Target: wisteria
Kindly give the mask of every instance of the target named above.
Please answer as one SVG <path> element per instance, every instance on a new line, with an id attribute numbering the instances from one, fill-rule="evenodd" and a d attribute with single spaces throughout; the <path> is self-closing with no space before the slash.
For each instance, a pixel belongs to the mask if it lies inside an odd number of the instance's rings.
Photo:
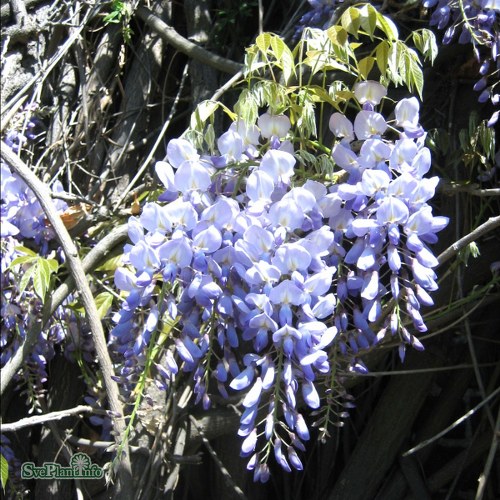
<path id="1" fill-rule="evenodd" d="M 12 173 L 6 164 L 2 162 L 1 167 L 1 258 L 1 322 L 0 343 L 1 349 L 0 364 L 2 368 L 25 340 L 28 331 L 42 314 L 43 300 L 28 283 L 36 267 L 33 261 L 22 264 L 21 260 L 36 256 L 35 252 L 21 245 L 31 240 L 36 246 L 39 256 L 49 256 L 50 251 L 55 257 L 55 251 L 49 248 L 49 242 L 55 237 L 52 228 L 47 224 L 43 210 L 34 194 L 18 176 Z M 29 401 L 36 406 L 36 395 L 43 392 L 43 386 L 47 379 L 47 363 L 54 357 L 54 346 L 62 342 L 66 336 L 64 323 L 70 312 L 62 305 L 56 312 L 46 329 L 41 332 L 40 337 L 25 363 L 24 380 L 29 383 L 24 390 Z M 62 212 L 68 207 L 64 201 L 56 200 L 56 206 Z M 53 185 L 54 193 L 63 191 L 61 183 L 57 180 Z"/>
<path id="2" fill-rule="evenodd" d="M 89 55 L 81 73 L 64 74 L 65 92 L 88 92 L 72 114 L 63 95 L 59 104 L 44 86 L 58 79 L 50 66 L 36 94 L 7 103 L 8 113 L 2 127 L 1 198 L 1 296 L 0 365 L 8 380 L 1 388 L 26 400 L 26 413 L 37 413 L 60 426 L 60 433 L 42 432 L 66 453 L 81 447 L 106 474 L 106 486 L 116 496 L 149 498 L 154 490 L 197 497 L 190 480 L 206 473 L 189 464 L 212 458 L 236 493 L 249 486 L 233 473 L 232 453 L 243 461 L 256 491 L 271 492 L 289 472 L 306 499 L 336 477 L 335 498 L 356 455 L 339 428 L 349 424 L 362 443 L 386 390 L 404 369 L 413 381 L 433 370 L 412 370 L 430 357 L 415 351 L 433 350 L 432 338 L 454 326 L 453 342 L 461 340 L 457 318 L 468 320 L 476 309 L 486 310 L 499 279 L 494 261 L 491 281 L 475 284 L 472 292 L 465 286 L 466 276 L 453 275 L 500 222 L 495 212 L 498 191 L 494 185 L 495 133 L 498 111 L 479 124 L 492 107 L 468 103 L 464 110 L 479 109 L 466 130 L 455 129 L 455 102 L 443 102 L 433 114 L 423 97 L 449 80 L 431 67 L 438 55 L 435 30 L 445 30 L 443 43 L 471 43 L 480 76 L 475 86 L 480 102 L 498 104 L 498 1 L 439 0 L 355 4 L 341 0 L 308 0 L 294 11 L 305 13 L 294 28 L 265 32 L 270 10 L 285 11 L 283 6 L 246 2 L 242 8 L 258 13 L 259 33 L 243 57 L 216 55 L 213 45 L 190 36 L 187 52 L 167 69 L 173 75 L 188 57 L 181 81 L 166 77 L 163 98 L 173 107 L 170 113 L 149 116 L 165 68 L 140 63 L 152 79 L 151 102 L 128 100 L 131 69 L 124 63 L 116 87 L 106 88 Z M 9 424 L 1 432 L 2 480 L 8 494 L 21 491 L 19 458 L 41 462 L 48 456 L 37 452 L 38 432 L 8 441 L 11 433 L 42 420 L 12 422 L 18 410 L 18 403 L 1 416 Z M 97 7 L 84 31 L 72 33 L 86 42 L 73 51 L 55 51 L 56 57 L 79 59 L 101 18 L 116 25 L 116 34 L 129 22 L 155 37 L 163 21 L 140 2 L 129 10 L 115 2 Z M 240 71 L 210 99 L 190 108 L 197 79 L 210 76 L 197 74 L 200 56 L 211 70 Z M 80 390 L 63 399 L 69 408 L 64 421 L 53 413 L 61 382 L 52 374 L 69 362 Z M 322 484 L 308 486 L 312 462 L 329 450 L 314 445 L 333 437 L 342 457 L 326 469 Z M 462 233 L 459 219 L 447 229 L 450 202 L 444 197 L 434 200 L 437 191 L 470 200 Z M 67 226 L 76 199 L 96 206 L 80 231 Z M 163 30 L 153 52 L 176 47 L 189 23 L 180 30 Z M 374 411 L 361 411 L 348 420 L 369 389 Z M 213 19 L 239 19 L 225 5 Z M 405 429 L 407 442 L 419 432 L 412 420 Z M 140 129 L 123 134 L 125 115 Z M 132 38 L 122 45 L 124 62 L 132 52 Z M 450 116 L 450 130 L 431 129 L 442 124 L 442 116 Z M 391 452 L 397 461 L 405 444 L 400 441 Z M 390 374 L 397 373 L 378 385 L 368 380 Z M 49 206 L 51 198 L 70 236 Z M 37 190 L 30 168 L 44 180 Z M 461 371 L 471 360 L 456 356 Z M 144 116 L 131 113 L 130 104 L 144 110 Z M 456 368 L 452 354 L 444 369 Z"/>
<path id="3" fill-rule="evenodd" d="M 335 11 L 339 4 L 343 3 L 343 0 L 338 1 L 336 0 L 308 0 L 309 5 L 307 13 L 304 13 L 298 22 L 295 31 L 294 38 L 299 39 L 305 27 L 313 27 L 323 29 L 325 29 L 332 25 L 332 19 Z"/>
<path id="4" fill-rule="evenodd" d="M 430 25 L 435 26 L 441 30 L 446 28 L 443 38 L 443 44 L 450 44 L 457 35 L 459 43 L 463 44 L 472 43 L 475 56 L 480 66 L 479 70 L 480 78 L 474 85 L 474 90 L 480 93 L 478 99 L 481 104 L 490 101 L 496 107 L 500 106 L 500 97 L 498 85 L 500 70 L 500 35 L 499 22 L 500 4 L 495 0 L 483 0 L 479 1 L 473 0 L 423 0 L 423 6 L 433 10 L 430 19 Z M 496 109 L 488 121 L 490 127 L 497 123 L 500 111 Z"/>
<path id="5" fill-rule="evenodd" d="M 427 330 L 420 309 L 433 303 L 429 293 L 438 288 L 433 268 L 438 262 L 429 248 L 448 219 L 434 216 L 427 202 L 433 197 L 438 177 L 425 178 L 432 160 L 424 143 L 425 133 L 419 123 L 419 104 L 416 98 L 403 99 L 395 106 L 395 120 L 389 121 L 375 109 L 386 96 L 386 87 L 369 80 L 355 85 L 354 92 L 359 109 L 353 120 L 336 111 L 330 118 L 330 128 L 336 139 L 331 155 L 336 165 L 348 175 L 343 183 L 327 183 L 297 178 L 290 118 L 285 114 L 263 113 L 254 125 L 238 120 L 217 140 L 219 155 L 200 153 L 184 138 L 170 140 L 166 161 L 156 163 L 156 174 L 166 189 L 159 201 L 146 203 L 140 216 L 129 218 L 130 245 L 125 248 L 124 264 L 116 273 L 115 285 L 127 294 L 121 311 L 116 314 L 112 338 L 115 351 L 125 357 L 120 382 L 132 390 L 144 368 L 147 346 L 155 332 L 171 326 L 174 342 L 167 349 L 164 363 L 157 365 L 158 385 L 167 389 L 180 371 L 193 373 L 195 398 L 206 409 L 210 408 L 212 386 L 225 398 L 232 391 L 245 391 L 239 433 L 243 440 L 241 454 L 250 457 L 248 468 L 254 470 L 254 480 L 266 481 L 269 476 L 267 461 L 271 451 L 284 470 L 303 469 L 299 454 L 310 434 L 298 400 L 303 400 L 310 409 L 319 409 L 333 358 L 339 353 L 346 361 L 348 371 L 367 371 L 358 354 L 384 340 L 386 333 L 399 341 L 402 360 L 407 345 L 424 349 L 417 335 Z M 149 310 L 140 327 L 137 320 L 136 308 Z"/>

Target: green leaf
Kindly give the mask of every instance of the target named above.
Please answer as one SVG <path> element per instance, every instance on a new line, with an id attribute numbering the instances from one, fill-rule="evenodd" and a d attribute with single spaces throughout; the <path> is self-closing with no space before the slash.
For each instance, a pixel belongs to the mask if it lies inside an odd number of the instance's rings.
<path id="1" fill-rule="evenodd" d="M 367 80 L 370 72 L 373 67 L 375 62 L 375 58 L 369 56 L 362 59 L 358 62 L 358 68 L 359 72 L 363 79 Z"/>
<path id="2" fill-rule="evenodd" d="M 33 277 L 33 285 L 36 293 L 43 302 L 50 284 L 51 269 L 46 259 L 40 258 L 37 263 L 35 267 L 35 271 Z"/>
<path id="3" fill-rule="evenodd" d="M 358 34 L 361 23 L 361 17 L 359 9 L 355 7 L 349 7 L 342 15 L 340 21 L 343 28 L 349 33 L 355 36 L 355 38 L 358 38 Z"/>
<path id="4" fill-rule="evenodd" d="M 271 42 L 271 34 L 266 32 L 267 33 L 262 33 L 258 36 L 257 36 L 255 44 L 263 53 L 266 53 L 269 46 L 270 46 Z"/>
<path id="5" fill-rule="evenodd" d="M 416 89 L 421 99 L 422 95 L 424 82 L 423 74 L 420 65 L 420 61 L 416 53 L 411 49 L 403 45 L 402 47 L 405 47 L 403 54 L 404 61 L 405 75 L 403 77 L 406 84 L 410 90 Z"/>
<path id="6" fill-rule="evenodd" d="M 338 46 L 343 47 L 345 46 L 347 42 L 348 34 L 346 30 L 340 26 L 334 25 L 327 29 L 326 32 L 328 37 L 334 46 Z"/>
<path id="7" fill-rule="evenodd" d="M 258 104 L 255 96 L 251 89 L 243 89 L 239 96 L 238 101 L 235 106 L 235 110 L 239 117 L 244 120 L 247 125 L 252 125 L 256 122 L 258 115 Z"/>
<path id="8" fill-rule="evenodd" d="M 392 20 L 380 13 L 380 12 L 376 11 L 377 19 L 377 25 L 386 35 L 389 41 L 397 41 L 399 37 L 398 29 Z"/>
<path id="9" fill-rule="evenodd" d="M 485 122 L 482 122 L 479 128 L 479 137 L 482 147 L 484 151 L 491 161 L 494 161 L 496 148 L 495 147 L 496 140 L 495 139 L 495 133 L 493 127 L 488 127 Z"/>
<path id="10" fill-rule="evenodd" d="M 3 455 L 0 455 L 0 477 L 2 488 L 5 492 L 6 485 L 8 478 L 9 475 L 8 470 L 8 463 L 6 459 Z"/>
<path id="11" fill-rule="evenodd" d="M 295 74 L 295 67 L 294 58 L 292 52 L 287 45 L 284 45 L 284 49 L 282 55 L 281 62 L 281 66 L 283 71 L 283 75 L 285 83 L 288 83 L 292 74 Z"/>
<path id="12" fill-rule="evenodd" d="M 256 38 L 256 45 L 263 54 L 266 59 L 268 55 L 273 56 L 277 63 L 268 63 L 277 65 L 283 72 L 284 82 L 288 82 L 292 74 L 295 72 L 294 59 L 292 52 L 283 40 L 277 35 L 269 33 L 263 33 Z"/>
<path id="13" fill-rule="evenodd" d="M 112 305 L 113 301 L 113 295 L 108 292 L 102 292 L 94 298 L 100 320 L 104 318 Z"/>
<path id="14" fill-rule="evenodd" d="M 215 101 L 206 100 L 199 103 L 196 109 L 193 113 L 191 117 L 190 125 L 192 129 L 201 131 L 204 127 L 205 123 L 215 112 L 218 108 L 220 104 Z"/>
<path id="15" fill-rule="evenodd" d="M 103 264 L 99 266 L 96 270 L 97 271 L 106 272 L 104 271 L 113 272 L 121 265 L 122 257 L 123 256 L 121 253 L 118 255 L 114 255 L 107 259 Z"/>
<path id="16" fill-rule="evenodd" d="M 413 42 L 418 50 L 423 53 L 423 48 L 424 44 L 422 36 L 420 32 L 421 31 L 413 31 L 412 34 Z"/>
<path id="17" fill-rule="evenodd" d="M 204 136 L 205 142 L 207 145 L 209 151 L 213 153 L 214 152 L 215 144 L 215 130 L 213 124 L 209 123 L 206 128 Z"/>
<path id="18" fill-rule="evenodd" d="M 103 22 L 106 24 L 112 23 L 116 24 L 120 22 L 121 20 L 122 14 L 119 12 L 114 11 L 108 14 L 103 18 Z"/>
<path id="19" fill-rule="evenodd" d="M 49 265 L 51 275 L 53 273 L 57 273 L 57 272 L 59 268 L 59 263 L 54 259 L 46 259 L 47 264 Z"/>
<path id="20" fill-rule="evenodd" d="M 36 265 L 32 265 L 27 269 L 21 277 L 19 284 L 19 293 L 21 296 L 24 292 L 26 288 L 34 273 L 37 266 Z"/>
<path id="21" fill-rule="evenodd" d="M 324 88 L 320 86 L 308 86 L 308 89 L 311 93 L 313 97 L 316 97 L 318 102 L 324 102 L 328 103 L 334 107 L 339 111 L 342 111 L 339 107 L 339 103 L 337 100 L 333 99 L 331 95 Z M 341 99 L 342 101 L 345 99 Z"/>
<path id="22" fill-rule="evenodd" d="M 360 19 L 361 23 L 361 27 L 364 29 L 371 39 L 373 39 L 373 35 L 375 30 L 377 26 L 377 10 L 373 6 L 369 4 L 364 4 L 359 10 L 361 15 Z"/>
<path id="23" fill-rule="evenodd" d="M 302 128 L 307 136 L 316 136 L 317 134 L 316 122 L 315 109 L 314 105 L 311 99 L 311 95 L 308 93 L 301 92 L 300 102 L 304 102 L 303 103 L 299 111 L 299 116 L 297 122 L 297 126 Z M 306 97 L 303 100 L 302 96 Z"/>
<path id="24" fill-rule="evenodd" d="M 20 245 L 15 247 L 15 251 L 21 253 L 34 257 L 37 257 L 38 255 L 37 253 L 30 249 L 26 247 Z"/>
<path id="25" fill-rule="evenodd" d="M 377 65 L 383 77 L 386 77 L 388 64 L 388 59 L 390 46 L 389 42 L 385 41 L 380 42 L 375 51 L 376 55 L 376 59 Z"/>
<path id="26" fill-rule="evenodd" d="M 431 63 L 433 63 L 438 53 L 438 48 L 435 35 L 431 30 L 424 28 L 422 29 L 423 47 L 423 52 L 425 60 L 430 59 Z"/>
<path id="27" fill-rule="evenodd" d="M 404 65 L 401 64 L 402 57 L 401 56 L 401 44 L 399 42 L 389 45 L 387 57 L 387 75 L 393 82 L 396 86 L 400 84 L 404 81 L 404 69 L 405 71 Z"/>
<path id="28" fill-rule="evenodd" d="M 29 262 L 33 262 L 37 260 L 37 259 L 36 255 L 35 257 L 28 255 L 23 255 L 25 256 L 20 256 L 16 258 L 12 261 L 8 267 L 11 269 L 16 266 L 22 264 L 28 263 Z"/>
<path id="29" fill-rule="evenodd" d="M 271 53 L 273 54 L 277 61 L 280 61 L 281 59 L 286 46 L 282 39 L 274 35 L 271 35 L 270 42 L 271 49 Z"/>
<path id="30" fill-rule="evenodd" d="M 430 60 L 432 64 L 436 56 L 437 56 L 438 50 L 435 36 L 433 32 L 427 29 L 422 29 L 412 33 L 412 37 L 416 48 L 424 55 L 424 60 Z"/>

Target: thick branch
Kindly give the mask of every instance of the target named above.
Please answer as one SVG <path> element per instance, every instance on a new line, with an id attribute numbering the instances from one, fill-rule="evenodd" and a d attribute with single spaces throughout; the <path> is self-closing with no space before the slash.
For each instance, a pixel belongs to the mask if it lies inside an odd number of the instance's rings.
<path id="1" fill-rule="evenodd" d="M 233 61 L 212 53 L 188 40 L 179 34 L 175 29 L 168 25 L 147 8 L 143 6 L 139 6 L 136 12 L 138 16 L 156 32 L 163 39 L 179 51 L 196 60 L 204 63 L 222 72 L 230 74 L 234 74 L 242 69 L 242 65 Z"/>
<path id="2" fill-rule="evenodd" d="M 490 217 L 486 222 L 462 238 L 454 243 L 438 256 L 439 266 L 454 256 L 464 247 L 500 226 L 500 215 L 495 217 Z"/>
<path id="3" fill-rule="evenodd" d="M 131 482 L 131 467 L 127 443 L 122 443 L 122 437 L 125 427 L 122 404 L 119 399 L 119 391 L 117 383 L 113 379 L 114 374 L 112 363 L 107 349 L 106 340 L 100 318 L 75 245 L 64 225 L 52 201 L 50 191 L 47 185 L 40 181 L 24 162 L 12 152 L 13 151 L 2 141 L 1 156 L 26 183 L 36 196 L 54 230 L 64 252 L 69 270 L 73 277 L 80 294 L 92 334 L 111 410 L 117 416 L 113 418 L 117 443 L 122 445 L 125 453 L 118 474 L 122 498 L 126 498 L 133 493 Z"/>

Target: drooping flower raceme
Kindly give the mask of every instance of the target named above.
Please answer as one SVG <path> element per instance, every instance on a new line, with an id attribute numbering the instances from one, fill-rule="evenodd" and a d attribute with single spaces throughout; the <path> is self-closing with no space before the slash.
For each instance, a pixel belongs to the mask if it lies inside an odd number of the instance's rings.
<path id="1" fill-rule="evenodd" d="M 29 276 L 29 264 L 12 266 L 14 260 L 25 254 L 18 248 L 26 241 L 32 240 L 39 248 L 39 255 L 47 256 L 49 249 L 49 242 L 55 236 L 52 228 L 46 223 L 45 214 L 35 195 L 17 175 L 12 173 L 7 165 L 1 161 L 1 193 L 0 216 L 1 237 L 0 242 L 1 264 L 1 312 L 0 345 L 1 349 L 0 366 L 4 366 L 12 357 L 26 337 L 27 332 L 32 328 L 36 320 L 40 320 L 42 311 L 42 301 L 35 293 L 32 287 L 27 287 L 27 281 L 22 281 Z M 60 306 L 47 326 L 40 334 L 39 338 L 27 357 L 22 374 L 29 387 L 26 392 L 31 401 L 35 393 L 40 390 L 47 379 L 47 364 L 55 353 L 54 347 L 63 341 L 66 335 L 61 320 L 71 314 L 64 306 Z M 67 207 L 67 203 L 56 199 L 55 205 L 62 213 Z M 52 186 L 55 193 L 62 191 L 62 186 L 57 180 Z"/>
<path id="2" fill-rule="evenodd" d="M 435 26 L 439 29 L 446 29 L 443 38 L 443 44 L 449 44 L 458 33 L 458 41 L 463 44 L 472 43 L 475 56 L 480 66 L 480 78 L 474 86 L 474 90 L 480 93 L 478 100 L 482 103 L 489 101 L 498 109 L 500 102 L 500 95 L 498 86 L 500 70 L 500 3 L 496 0 L 464 0 L 460 1 L 444 0 L 423 0 L 423 6 L 432 10 L 430 25 Z M 500 111 L 496 109 L 488 122 L 488 127 L 496 124 L 500 115 Z"/>
<path id="3" fill-rule="evenodd" d="M 418 117 L 419 106 L 416 98 L 404 99 L 396 105 L 394 122 L 389 122 L 375 108 L 385 98 L 385 88 L 375 82 L 365 82 L 354 89 L 360 109 L 353 118 L 334 112 L 329 123 L 336 140 L 332 153 L 333 162 L 347 173 L 345 182 L 336 185 L 298 178 L 296 160 L 289 148 L 290 120 L 286 115 L 263 114 L 255 125 L 236 122 L 218 141 L 220 155 L 203 155 L 184 138 L 170 140 L 166 160 L 156 163 L 156 172 L 166 190 L 158 202 L 147 202 L 140 216 L 129 218 L 130 244 L 125 248 L 124 265 L 116 273 L 115 284 L 126 296 L 121 310 L 115 316 L 116 325 L 110 338 L 116 353 L 125 359 L 119 379 L 131 391 L 144 367 L 146 351 L 154 333 L 170 327 L 172 334 L 161 361 L 156 364 L 156 385 L 167 390 L 181 371 L 193 373 L 196 401 L 209 408 L 213 386 L 226 398 L 230 391 L 243 391 L 242 412 L 238 434 L 243 438 L 241 454 L 249 457 L 248 468 L 254 471 L 255 480 L 265 481 L 269 476 L 267 461 L 271 453 L 285 470 L 302 469 L 299 453 L 310 436 L 301 401 L 311 409 L 320 409 L 335 353 L 339 353 L 349 370 L 365 370 L 360 354 L 379 343 L 386 333 L 399 339 L 402 356 L 406 345 L 423 348 L 415 334 L 426 330 L 420 308 L 433 303 L 429 293 L 437 288 L 434 268 L 437 262 L 429 247 L 448 220 L 433 215 L 429 204 L 439 179 L 425 177 L 430 168 L 430 155 Z M 138 308 L 149 310 L 139 325 L 134 311 Z M 396 140 L 384 138 L 389 129 Z M 389 306 L 390 314 L 381 314 Z"/>

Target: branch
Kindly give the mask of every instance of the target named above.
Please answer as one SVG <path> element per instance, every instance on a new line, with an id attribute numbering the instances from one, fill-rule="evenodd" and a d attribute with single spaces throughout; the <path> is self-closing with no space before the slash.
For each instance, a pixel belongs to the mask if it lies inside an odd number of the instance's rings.
<path id="1" fill-rule="evenodd" d="M 500 215 L 495 217 L 490 217 L 486 222 L 462 238 L 454 243 L 447 249 L 438 256 L 439 265 L 441 265 L 448 260 L 457 254 L 459 251 L 470 243 L 476 240 L 500 226 Z"/>
<path id="2" fill-rule="evenodd" d="M 109 402 L 112 411 L 117 443 L 122 445 L 124 452 L 118 473 L 119 489 L 124 499 L 133 494 L 130 459 L 127 442 L 122 443 L 122 437 L 125 427 L 122 404 L 119 399 L 119 391 L 117 383 L 113 380 L 114 374 L 112 363 L 107 348 L 105 335 L 93 297 L 75 245 L 64 225 L 53 203 L 50 190 L 46 184 L 39 180 L 36 176 L 22 160 L 14 154 L 8 146 L 2 141 L 1 156 L 26 183 L 36 196 L 54 230 L 64 252 L 69 270 L 80 293 L 91 331 Z"/>
<path id="3" fill-rule="evenodd" d="M 479 188 L 477 184 L 469 184 L 463 185 L 458 183 L 448 182 L 441 182 L 438 189 L 441 192 L 447 194 L 466 193 L 475 196 L 481 197 L 496 196 L 500 196 L 500 188 L 495 188 L 485 189 Z"/>
<path id="4" fill-rule="evenodd" d="M 403 453 L 402 456 L 405 457 L 415 453 L 416 452 L 439 439 L 453 429 L 469 418 L 479 410 L 483 406 L 500 393 L 500 386 L 477 405 L 469 411 L 446 428 L 434 436 L 421 442 L 419 444 Z"/>
<path id="5" fill-rule="evenodd" d="M 475 500 L 482 500 L 485 492 L 485 488 L 495 459 L 500 437 L 500 408 L 498 413 L 492 441 L 486 462 L 483 471 L 480 476 L 478 480 L 478 486 L 476 494 Z"/>
<path id="6" fill-rule="evenodd" d="M 242 65 L 233 61 L 212 53 L 209 51 L 197 45 L 180 35 L 175 29 L 168 25 L 150 10 L 143 6 L 139 6 L 136 12 L 139 18 L 142 20 L 164 40 L 171 45 L 177 50 L 198 61 L 206 64 L 224 73 L 234 74 L 242 69 Z"/>
<path id="7" fill-rule="evenodd" d="M 235 483 L 227 469 L 217 455 L 215 451 L 212 447 L 209 441 L 206 437 L 202 430 L 199 426 L 195 418 L 191 415 L 188 416 L 192 424 L 196 429 L 199 433 L 204 444 L 210 454 L 217 465 L 221 473 L 225 479 L 228 485 L 233 491 L 235 495 L 239 498 L 245 499 L 246 497 L 240 487 Z"/>
<path id="8" fill-rule="evenodd" d="M 95 412 L 95 409 L 87 405 L 80 405 L 71 409 L 51 412 L 51 413 L 24 418 L 14 423 L 0 424 L 1 433 L 8 432 L 14 432 L 23 428 L 35 425 L 44 424 L 49 421 L 59 420 L 68 417 L 84 413 L 88 413 Z"/>

